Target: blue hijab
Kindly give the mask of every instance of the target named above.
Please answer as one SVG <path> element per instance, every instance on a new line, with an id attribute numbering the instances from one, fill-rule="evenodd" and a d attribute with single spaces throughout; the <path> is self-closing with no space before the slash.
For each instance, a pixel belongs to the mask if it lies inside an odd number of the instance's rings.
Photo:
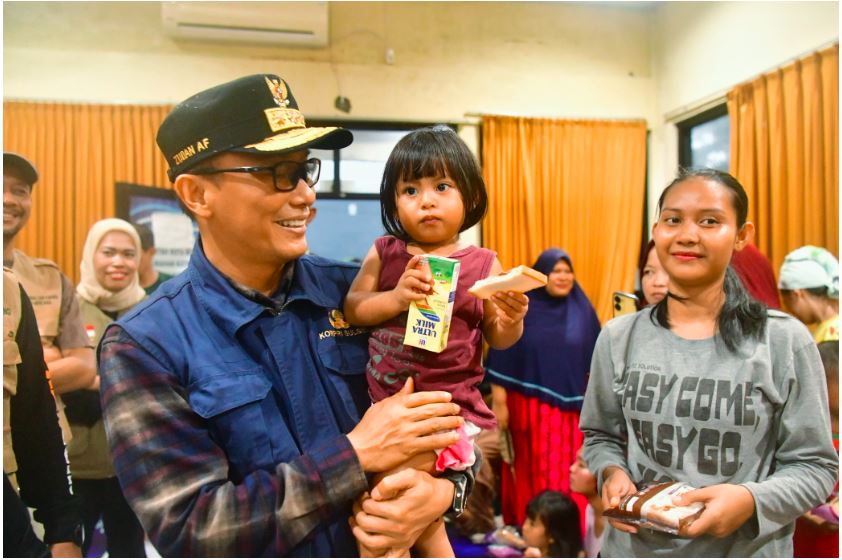
<path id="1" fill-rule="evenodd" d="M 584 395 L 594 347 L 600 330 L 600 324 L 592 304 L 576 281 L 575 281 L 571 292 L 565 297 L 553 297 L 543 287 L 527 292 L 529 307 L 524 323 L 524 334 L 514 346 L 502 351 L 491 349 L 488 354 L 486 368 L 489 381 L 510 390 L 539 399 L 564 410 L 580 410 Z M 564 259 L 573 271 L 573 265 L 568 253 L 555 247 L 544 251 L 532 267 L 548 276 L 558 261 Z"/>

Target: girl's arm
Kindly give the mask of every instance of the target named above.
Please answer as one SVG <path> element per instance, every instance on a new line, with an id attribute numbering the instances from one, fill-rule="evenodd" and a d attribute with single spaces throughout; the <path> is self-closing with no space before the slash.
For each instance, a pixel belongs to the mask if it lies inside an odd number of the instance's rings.
<path id="1" fill-rule="evenodd" d="M 498 429 L 503 430 L 508 429 L 509 419 L 509 413 L 507 403 L 507 393 L 505 388 L 496 384 L 492 384 L 492 409 L 498 422 Z"/>
<path id="2" fill-rule="evenodd" d="M 501 291 L 492 295 L 490 299 L 484 301 L 484 316 L 482 329 L 485 340 L 492 348 L 503 350 L 515 344 L 523 334 L 523 320 L 528 308 L 528 297 L 524 294 L 510 291 L 505 293 Z M 496 275 L 502 272 L 502 264 L 495 258 L 489 275 Z"/>
<path id="3" fill-rule="evenodd" d="M 432 279 L 429 272 L 416 270 L 419 256 L 414 256 L 409 262 L 395 289 L 381 292 L 377 291 L 382 262 L 376 248 L 372 246 L 365 258 L 359 271 L 346 296 L 343 312 L 346 319 L 350 324 L 360 326 L 371 326 L 380 324 L 395 317 L 408 309 L 410 302 L 423 299 L 431 286 Z"/>
<path id="4" fill-rule="evenodd" d="M 580 428 L 585 437 L 583 449 L 583 456 L 591 471 L 597 478 L 597 488 L 602 491 L 611 467 L 615 467 L 628 472 L 625 456 L 627 441 L 626 420 L 620 403 L 613 389 L 614 367 L 612 356 L 610 327 L 600 333 L 595 345 L 591 366 L 591 370 L 580 417 Z"/>
<path id="5" fill-rule="evenodd" d="M 597 478 L 597 488 L 602 498 L 603 510 L 618 505 L 622 497 L 637 491 L 636 487 L 629 475 L 625 457 L 627 443 L 626 420 L 621 406 L 613 390 L 614 365 L 612 357 L 610 331 L 607 327 L 599 334 L 594 348 L 589 379 L 580 418 L 580 428 L 584 435 L 583 456 L 591 471 Z M 610 519 L 610 524 L 617 529 L 632 533 L 638 532 L 635 527 Z"/>

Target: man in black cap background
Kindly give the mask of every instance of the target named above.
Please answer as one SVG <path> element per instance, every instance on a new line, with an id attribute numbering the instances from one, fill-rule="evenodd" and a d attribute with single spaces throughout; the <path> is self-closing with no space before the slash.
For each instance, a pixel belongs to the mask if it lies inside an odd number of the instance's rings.
<path id="1" fill-rule="evenodd" d="M 38 179 L 38 174 L 34 166 L 25 157 L 5 151 L 3 164 L 4 186 L 4 221 L 3 228 L 4 266 L 11 268 L 32 302 L 53 387 L 59 394 L 89 387 L 97 381 L 95 355 L 83 325 L 73 285 L 52 260 L 31 257 L 15 248 L 15 238 L 29 220 L 32 208 L 32 190 Z M 62 421 L 65 441 L 70 439 L 69 427 L 64 420 L 63 406 L 59 400 L 57 404 Z"/>
<path id="2" fill-rule="evenodd" d="M 156 548 L 166 556 L 356 556 L 356 538 L 368 549 L 407 548 L 433 520 L 450 510 L 460 510 L 465 494 L 465 474 L 448 479 L 409 469 L 386 478 L 367 495 L 369 475 L 391 469 L 417 453 L 450 445 L 461 422 L 447 392 L 412 393 L 412 381 L 398 394 L 371 407 L 364 376 L 368 331 L 348 325 L 341 313 L 344 297 L 357 271 L 355 266 L 308 255 L 306 235 L 321 163 L 308 155 L 308 148 L 341 149 L 353 141 L 349 130 L 307 127 L 287 83 L 275 75 L 253 75 L 200 92 L 176 106 L 160 127 L 157 142 L 168 161 L 175 192 L 198 224 L 200 234 L 187 269 L 106 331 L 99 350 L 104 418 L 120 484 Z M 359 497 L 353 532 L 349 525 L 352 502 Z"/>

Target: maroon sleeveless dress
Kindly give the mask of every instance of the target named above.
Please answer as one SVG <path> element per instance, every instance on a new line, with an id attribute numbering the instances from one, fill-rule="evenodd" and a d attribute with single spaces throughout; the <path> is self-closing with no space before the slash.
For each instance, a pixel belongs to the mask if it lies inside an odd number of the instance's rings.
<path id="1" fill-rule="evenodd" d="M 415 391 L 443 390 L 451 393 L 454 401 L 461 407 L 461 416 L 483 429 L 492 429 L 497 425 L 494 415 L 484 402 L 478 387 L 484 376 L 482 364 L 482 335 L 483 301 L 468 294 L 467 290 L 478 280 L 488 276 L 496 256 L 492 250 L 471 246 L 453 253 L 450 257 L 461 261 L 451 325 L 446 348 L 440 353 L 403 345 L 407 316 L 406 311 L 373 329 L 369 341 L 369 360 L 366 371 L 371 400 L 377 402 L 399 391 L 410 374 L 415 379 Z M 412 256 L 407 251 L 405 242 L 391 236 L 377 238 L 374 244 L 381 260 L 381 267 L 378 291 L 393 290 Z"/>

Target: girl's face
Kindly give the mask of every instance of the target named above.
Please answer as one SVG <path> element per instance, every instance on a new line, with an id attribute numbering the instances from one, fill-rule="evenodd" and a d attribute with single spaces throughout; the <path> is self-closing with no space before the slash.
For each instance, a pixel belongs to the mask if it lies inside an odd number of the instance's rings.
<path id="1" fill-rule="evenodd" d="M 465 217 L 464 205 L 461 194 L 454 180 L 447 176 L 442 177 L 426 177 L 414 180 L 399 180 L 396 187 L 396 206 L 400 223 L 411 239 L 422 245 L 437 245 L 449 243 L 457 238 Z"/>
<path id="2" fill-rule="evenodd" d="M 661 301 L 666 295 L 668 287 L 669 276 L 661 265 L 657 252 L 654 248 L 649 252 L 642 276 L 641 281 L 641 288 L 644 296 L 648 304 L 655 304 Z"/>
<path id="3" fill-rule="evenodd" d="M 737 227 L 737 215 L 731 190 L 715 181 L 704 178 L 693 177 L 673 186 L 666 195 L 657 223 L 653 227 L 653 236 L 658 258 L 669 276 L 671 291 L 680 293 L 687 288 L 705 288 L 722 282 L 733 251 L 741 249 L 750 238 L 754 227 L 747 222 L 742 229 Z"/>
<path id="4" fill-rule="evenodd" d="M 102 238 L 93 256 L 93 263 L 95 275 L 98 282 L 102 287 L 112 292 L 117 292 L 125 288 L 129 285 L 136 274 L 138 262 L 137 249 L 131 235 L 121 231 L 110 231 Z"/>
<path id="5" fill-rule="evenodd" d="M 543 552 L 549 549 L 550 539 L 544 523 L 537 514 L 534 519 L 527 518 L 524 523 L 523 528 L 523 534 L 524 540 L 527 546 L 537 548 Z"/>
<path id="6" fill-rule="evenodd" d="M 575 492 L 588 496 L 597 494 L 597 478 L 592 474 L 582 456 L 581 448 L 577 454 L 575 463 L 571 465 L 569 470 L 570 480 L 570 489 Z"/>
<path id="7" fill-rule="evenodd" d="M 554 297 L 565 297 L 570 293 L 574 286 L 575 276 L 569 264 L 564 259 L 560 259 L 555 265 L 553 269 L 548 276 L 548 282 L 545 288 L 549 294 Z"/>

